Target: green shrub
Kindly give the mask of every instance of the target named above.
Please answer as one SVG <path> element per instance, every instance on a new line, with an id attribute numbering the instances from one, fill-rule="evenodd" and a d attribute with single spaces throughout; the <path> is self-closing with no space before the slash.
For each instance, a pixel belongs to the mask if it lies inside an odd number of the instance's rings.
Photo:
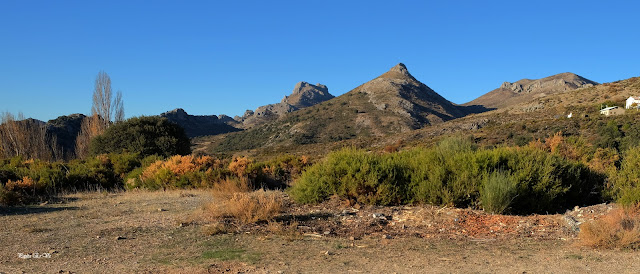
<path id="1" fill-rule="evenodd" d="M 311 203 L 319 202 L 335 194 L 345 198 L 354 200 L 361 203 L 386 205 L 404 203 L 408 202 L 407 190 L 408 180 L 404 178 L 406 169 L 396 158 L 396 154 L 374 155 L 360 150 L 346 149 L 328 154 L 325 161 L 316 164 L 303 172 L 300 179 L 291 190 L 292 195 L 298 202 Z"/>
<path id="2" fill-rule="evenodd" d="M 311 164 L 306 156 L 281 155 L 272 160 L 250 164 L 247 170 L 248 177 L 253 181 L 253 185 L 259 188 L 276 189 L 282 189 L 291 185 L 294 180 L 299 177 L 304 170 Z"/>
<path id="3" fill-rule="evenodd" d="M 495 172 L 485 177 L 484 183 L 480 192 L 480 198 L 484 210 L 496 214 L 501 214 L 506 212 L 517 195 L 517 185 L 506 172 Z"/>
<path id="4" fill-rule="evenodd" d="M 291 196 L 297 201 L 303 203 L 318 203 L 333 195 L 363 203 L 388 205 L 393 204 L 422 203 L 463 207 L 476 207 L 485 206 L 491 211 L 503 211 L 510 207 L 510 212 L 520 214 L 554 212 L 578 205 L 597 202 L 602 198 L 591 193 L 601 191 L 604 180 L 603 176 L 590 170 L 584 165 L 535 148 L 511 148 L 479 149 L 458 140 L 443 142 L 431 149 L 420 148 L 408 150 L 397 153 L 375 154 L 353 149 L 347 149 L 329 154 L 324 160 L 307 169 L 290 190 Z M 505 174 L 509 174 L 509 184 L 504 183 Z"/>
<path id="5" fill-rule="evenodd" d="M 630 149 L 625 153 L 619 170 L 611 172 L 610 179 L 612 183 L 611 195 L 620 203 L 625 205 L 640 204 L 640 147 L 635 147 Z"/>
<path id="6" fill-rule="evenodd" d="M 96 137 L 90 142 L 90 154 L 95 155 L 113 153 L 137 153 L 143 157 L 151 155 L 159 155 L 167 157 L 174 155 L 186 155 L 190 153 L 190 142 L 183 129 L 176 124 L 171 122 L 165 118 L 155 117 L 143 117 L 130 118 L 123 122 L 114 124 L 106 130 L 103 134 Z"/>

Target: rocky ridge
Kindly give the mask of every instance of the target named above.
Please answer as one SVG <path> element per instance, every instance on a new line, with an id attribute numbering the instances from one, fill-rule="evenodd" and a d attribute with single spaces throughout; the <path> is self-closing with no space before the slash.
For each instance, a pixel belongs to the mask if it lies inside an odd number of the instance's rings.
<path id="1" fill-rule="evenodd" d="M 241 130 L 233 126 L 237 124 L 237 122 L 229 116 L 223 115 L 218 116 L 214 115 L 189 115 L 184 109 L 178 108 L 161 114 L 159 115 L 183 127 L 187 136 L 191 137 L 222 134 Z"/>
<path id="2" fill-rule="evenodd" d="M 509 82 L 505 82 L 498 88 L 470 102 L 462 104 L 466 106 L 480 105 L 489 108 L 501 108 L 530 101 L 534 99 L 544 97 L 549 95 L 577 89 L 591 87 L 599 84 L 598 83 L 572 73 L 567 72 L 539 79 L 523 79 L 513 83 Z"/>

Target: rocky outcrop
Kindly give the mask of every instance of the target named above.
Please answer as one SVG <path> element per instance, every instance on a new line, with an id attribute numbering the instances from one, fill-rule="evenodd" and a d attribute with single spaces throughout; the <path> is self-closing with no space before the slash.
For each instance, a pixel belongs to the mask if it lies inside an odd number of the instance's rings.
<path id="1" fill-rule="evenodd" d="M 334 98 L 334 96 L 329 93 L 327 86 L 321 84 L 313 85 L 306 82 L 298 82 L 295 86 L 292 93 L 289 95 L 284 97 L 280 103 L 265 105 L 258 108 L 254 111 L 248 109 L 242 117 L 235 117 L 241 123 L 244 128 L 249 128 L 269 122 L 274 121 L 286 114 L 297 110 L 312 106 L 317 104 Z"/>
<path id="2" fill-rule="evenodd" d="M 200 136 L 214 135 L 237 131 L 241 130 L 231 125 L 236 124 L 236 121 L 230 117 L 225 115 L 218 116 L 214 115 L 189 115 L 184 109 L 179 108 L 161 114 L 160 116 L 168 119 L 184 128 L 185 132 L 190 138 Z"/>
<path id="3" fill-rule="evenodd" d="M 329 100 L 335 97 L 329 93 L 327 86 L 321 84 L 313 85 L 306 82 L 299 82 L 295 86 L 291 95 L 284 97 L 280 104 L 285 104 L 290 105 L 298 109 L 309 107 L 328 100 Z"/>
<path id="4" fill-rule="evenodd" d="M 509 82 L 505 82 L 498 88 L 464 105 L 469 106 L 477 105 L 489 108 L 501 108 L 530 101 L 534 99 L 557 93 L 598 85 L 598 83 L 587 79 L 572 73 L 563 73 L 540 79 L 533 80 L 529 79 L 523 79 L 513 83 Z"/>
<path id="5" fill-rule="evenodd" d="M 87 117 L 82 114 L 72 114 L 65 116 L 60 116 L 55 119 L 49 120 L 46 124 L 47 134 L 56 144 L 62 154 L 61 158 L 67 160 L 75 157 L 75 151 L 76 139 L 81 129 L 82 121 Z"/>

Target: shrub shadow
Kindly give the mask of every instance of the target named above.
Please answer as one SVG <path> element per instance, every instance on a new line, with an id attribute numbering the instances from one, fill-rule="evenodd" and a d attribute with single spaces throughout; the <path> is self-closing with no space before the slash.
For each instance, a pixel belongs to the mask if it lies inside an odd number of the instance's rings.
<path id="1" fill-rule="evenodd" d="M 67 207 L 61 206 L 63 207 L 49 206 L 16 206 L 12 207 L 0 206 L 0 216 L 19 215 L 35 214 L 55 212 L 59 211 L 72 210 L 76 210 L 81 209 L 78 207 Z"/>

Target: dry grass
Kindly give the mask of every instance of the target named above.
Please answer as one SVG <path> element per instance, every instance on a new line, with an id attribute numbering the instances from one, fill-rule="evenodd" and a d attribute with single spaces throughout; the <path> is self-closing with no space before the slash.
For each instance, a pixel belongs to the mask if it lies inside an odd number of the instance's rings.
<path id="1" fill-rule="evenodd" d="M 640 248 L 640 206 L 630 207 L 632 208 L 621 209 L 623 208 L 616 209 L 599 219 L 583 224 L 579 235 L 580 243 L 583 245 L 595 248 L 610 249 L 636 249 Z"/>
<path id="2" fill-rule="evenodd" d="M 240 224 L 254 223 L 260 221 L 267 221 L 271 220 L 281 212 L 283 207 L 283 199 L 281 193 L 274 191 L 268 191 L 260 190 L 252 192 L 237 192 L 232 194 L 226 199 L 217 199 L 213 202 L 207 205 L 205 209 L 206 214 L 215 219 L 231 218 L 235 220 Z"/>
<path id="3" fill-rule="evenodd" d="M 221 181 L 216 183 L 212 188 L 212 193 L 214 198 L 227 200 L 231 198 L 235 193 L 243 193 L 250 192 L 252 189 L 250 185 L 249 181 L 247 177 L 243 177 L 239 178 L 227 178 Z"/>

